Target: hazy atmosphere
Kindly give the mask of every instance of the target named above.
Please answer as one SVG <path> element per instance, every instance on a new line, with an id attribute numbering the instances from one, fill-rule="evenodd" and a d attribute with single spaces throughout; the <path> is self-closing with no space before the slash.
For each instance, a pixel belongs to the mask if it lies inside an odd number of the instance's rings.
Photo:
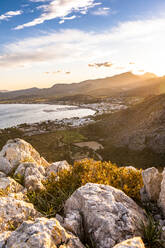
<path id="1" fill-rule="evenodd" d="M 66 83 L 79 82 L 84 80 L 105 77 L 128 71 L 132 71 L 136 73 L 152 72 L 159 76 L 164 75 L 165 39 L 164 29 L 165 23 L 165 0 L 82 0 L 19 0 L 15 1 L 9 0 L 0 0 L 0 76 L 1 80 L 0 85 L 0 90 L 12 90 L 34 87 L 49 87 L 56 83 Z"/>

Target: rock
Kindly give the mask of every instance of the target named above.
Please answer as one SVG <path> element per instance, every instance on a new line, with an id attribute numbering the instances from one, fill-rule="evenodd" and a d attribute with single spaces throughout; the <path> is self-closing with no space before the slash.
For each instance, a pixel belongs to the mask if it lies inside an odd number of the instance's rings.
<path id="1" fill-rule="evenodd" d="M 51 173 L 55 173 L 56 174 L 60 171 L 66 169 L 64 170 L 69 170 L 70 168 L 70 166 L 66 160 L 62 161 L 55 162 L 51 165 L 48 167 L 47 167 L 46 173 L 48 177 Z"/>
<path id="2" fill-rule="evenodd" d="M 110 248 L 123 241 L 124 240 L 131 238 L 136 235 L 139 236 L 138 224 L 142 220 L 145 224 L 146 218 L 142 209 L 130 198 L 123 192 L 110 186 L 101 185 L 88 183 L 84 186 L 76 190 L 70 198 L 66 201 L 64 209 L 65 212 L 64 227 L 76 235 L 82 240 L 86 239 L 91 240 L 96 248 Z"/>
<path id="3" fill-rule="evenodd" d="M 10 231 L 6 231 L 2 233 L 0 233 L 0 248 L 5 248 L 5 245 L 7 240 L 11 234 L 11 232 Z"/>
<path id="4" fill-rule="evenodd" d="M 64 219 L 61 215 L 57 214 L 56 214 L 55 218 L 58 220 L 61 225 L 63 225 Z"/>
<path id="5" fill-rule="evenodd" d="M 5 173 L 5 175 L 9 174 L 12 170 L 12 166 L 8 160 L 4 157 L 2 157 L 1 151 L 0 153 L 0 171 L 4 173 Z"/>
<path id="6" fill-rule="evenodd" d="M 6 197 L 0 197 L 0 232 L 10 230 L 11 226 L 13 227 L 17 227 L 18 226 L 25 220 L 36 218 L 41 216 L 41 214 L 36 211 L 31 203 L 28 203 L 24 201 L 18 200 L 12 197 L 8 197 L 10 196 Z"/>
<path id="7" fill-rule="evenodd" d="M 23 140 L 19 139 L 15 139 L 13 140 L 9 140 L 5 146 L 3 148 L 0 153 L 0 171 L 6 173 L 4 174 L 9 174 L 18 167 L 20 163 L 25 162 L 35 162 L 39 165 L 46 166 L 44 167 L 49 166 L 48 162 L 39 155 L 39 154 L 30 144 Z"/>
<path id="8" fill-rule="evenodd" d="M 157 201 L 159 198 L 159 196 L 161 189 L 162 174 L 154 167 L 150 168 L 149 168 L 143 171 L 142 173 L 144 185 L 145 190 L 149 199 L 149 200 L 153 201 Z"/>
<path id="9" fill-rule="evenodd" d="M 6 174 L 2 172 L 0 172 L 0 178 L 6 177 Z"/>
<path id="10" fill-rule="evenodd" d="M 141 200 L 143 203 L 150 202 L 149 199 L 148 195 L 145 189 L 145 187 L 142 187 L 140 190 L 140 196 Z"/>
<path id="11" fill-rule="evenodd" d="M 2 177 L 4 178 L 0 178 L 0 192 L 1 190 L 5 192 L 6 192 L 6 194 L 12 193 L 16 193 L 20 192 L 24 189 L 22 185 L 21 185 L 11 178 L 9 177 Z"/>
<path id="12" fill-rule="evenodd" d="M 144 244 L 141 238 L 140 237 L 136 237 L 131 239 L 130 239 L 123 242 L 113 247 L 114 248 L 145 248 Z"/>
<path id="13" fill-rule="evenodd" d="M 158 203 L 161 208 L 164 215 L 165 217 L 165 168 L 162 174 L 163 178 L 161 182 L 161 189 L 159 197 L 159 199 Z"/>
<path id="14" fill-rule="evenodd" d="M 35 190 L 33 191 L 39 190 L 43 190 L 44 188 L 43 183 L 42 185 L 42 180 L 45 179 L 45 171 L 44 167 L 39 165 L 36 163 L 31 163 L 25 162 L 27 163 L 21 163 L 16 170 L 14 174 L 14 178 L 15 177 L 21 178 L 24 182 L 25 187 L 29 190 Z"/>
<path id="15" fill-rule="evenodd" d="M 71 234 L 67 233 L 65 230 L 55 218 L 50 219 L 44 218 L 39 218 L 34 221 L 27 221 L 23 223 L 22 224 L 22 225 L 13 232 L 11 234 L 6 243 L 6 244 L 5 248 L 25 248 L 58 248 L 65 248 L 63 247 L 70 248 L 84 248 L 84 247 L 81 243 L 78 238 L 77 238 Z"/>
<path id="16" fill-rule="evenodd" d="M 131 171 L 138 172 L 138 171 L 135 167 L 131 166 L 126 166 L 123 168 L 125 168 Z"/>
<path id="17" fill-rule="evenodd" d="M 165 226 L 162 227 L 162 232 L 161 236 L 162 240 L 165 240 Z"/>

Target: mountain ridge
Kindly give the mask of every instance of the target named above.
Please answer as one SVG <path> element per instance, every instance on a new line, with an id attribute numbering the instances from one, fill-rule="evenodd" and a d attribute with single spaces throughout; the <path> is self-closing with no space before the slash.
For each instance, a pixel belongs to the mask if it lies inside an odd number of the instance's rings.
<path id="1" fill-rule="evenodd" d="M 155 86 L 159 84 L 159 81 L 164 80 L 165 82 L 165 78 L 160 78 L 155 75 L 151 73 L 146 73 L 142 75 L 136 75 L 130 72 L 119 74 L 111 77 L 101 78 L 100 79 L 86 80 L 78 83 L 64 84 L 55 84 L 49 88 L 39 88 L 35 87 L 27 89 L 5 92 L 0 92 L 0 98 L 11 98 L 29 96 L 39 97 L 46 96 L 52 96 L 56 97 L 67 96 L 71 96 L 80 94 L 84 95 L 101 96 L 112 96 L 120 94 L 126 94 L 127 92 L 131 92 L 130 94 L 135 94 L 135 92 L 130 91 L 136 91 L 139 87 L 143 88 L 150 85 Z M 145 94 L 146 96 L 146 91 Z"/>

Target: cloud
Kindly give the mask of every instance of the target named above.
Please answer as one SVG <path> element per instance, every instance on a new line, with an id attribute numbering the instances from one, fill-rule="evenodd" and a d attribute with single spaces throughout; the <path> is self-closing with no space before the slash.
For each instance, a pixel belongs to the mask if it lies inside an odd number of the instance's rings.
<path id="1" fill-rule="evenodd" d="M 65 21 L 66 20 L 72 20 L 76 18 L 76 16 L 74 15 L 70 17 L 63 17 L 59 23 L 59 24 L 63 24 Z"/>
<path id="2" fill-rule="evenodd" d="M 71 72 L 65 72 L 65 74 L 71 74 Z"/>
<path id="3" fill-rule="evenodd" d="M 48 75 L 49 74 L 56 74 L 61 73 L 61 70 L 56 70 L 58 71 L 50 72 L 45 72 L 43 73 Z"/>
<path id="4" fill-rule="evenodd" d="M 44 4 L 39 6 L 39 8 L 43 10 L 43 12 L 39 17 L 35 19 L 30 22 L 15 27 L 15 30 L 19 30 L 24 28 L 27 27 L 31 27 L 40 24 L 44 23 L 46 21 L 54 19 L 59 18 L 63 21 L 62 22 L 68 18 L 69 18 L 68 15 L 74 12 L 78 12 L 82 14 L 86 14 L 88 9 L 100 4 L 102 3 L 96 3 L 95 0 L 52 0 L 48 2 L 50 3 Z M 44 1 L 33 0 L 33 2 L 47 2 L 43 0 Z"/>
<path id="5" fill-rule="evenodd" d="M 59 69 L 54 66 L 57 66 L 66 69 L 69 63 L 71 70 L 78 74 L 78 70 L 88 72 L 83 74 L 84 78 L 93 75 L 97 76 L 108 73 L 116 73 L 115 66 L 112 67 L 110 72 L 102 65 L 102 70 L 97 70 L 95 73 L 87 67 L 87 64 L 103 64 L 111 58 L 115 65 L 121 65 L 125 67 L 125 70 L 130 70 L 130 57 L 135 64 L 135 70 L 142 69 L 146 71 L 151 71 L 159 75 L 164 74 L 164 62 L 165 52 L 164 48 L 165 40 L 164 28 L 165 24 L 165 18 L 158 18 L 139 21 L 133 21 L 121 23 L 114 28 L 99 32 L 88 32 L 72 29 L 56 31 L 52 31 L 41 35 L 37 37 L 33 36 L 16 42 L 7 44 L 1 49 L 0 56 L 0 68 L 18 68 L 23 65 L 26 67 L 37 68 L 43 68 L 44 71 L 54 70 Z M 93 63 L 93 61 L 101 61 L 101 63 Z"/>
<path id="6" fill-rule="evenodd" d="M 98 67 L 96 68 L 103 67 L 109 67 L 113 66 L 113 64 L 109 62 L 103 62 L 105 63 L 100 63 L 88 64 L 89 67 Z"/>
<path id="7" fill-rule="evenodd" d="M 20 10 L 16 10 L 18 11 L 9 11 L 4 14 L 0 15 L 0 20 L 8 20 L 13 17 L 16 16 L 20 15 L 24 12 Z"/>
<path id="8" fill-rule="evenodd" d="M 92 11 L 93 16 L 94 15 L 99 16 L 106 16 L 110 14 L 110 8 L 106 7 L 101 7 L 97 9 L 98 10 Z"/>
<path id="9" fill-rule="evenodd" d="M 129 65 L 135 65 L 135 63 L 134 62 L 130 62 Z"/>

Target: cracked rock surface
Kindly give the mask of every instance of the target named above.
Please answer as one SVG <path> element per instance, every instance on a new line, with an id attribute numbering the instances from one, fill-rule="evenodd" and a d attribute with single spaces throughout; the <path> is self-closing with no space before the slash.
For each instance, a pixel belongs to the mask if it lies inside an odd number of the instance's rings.
<path id="1" fill-rule="evenodd" d="M 65 231 L 65 230 L 59 223 L 55 218 L 50 219 L 44 218 L 39 218 L 34 221 L 28 221 L 21 223 L 23 224 L 13 232 L 10 235 L 7 239 L 4 248 L 58 248 L 84 248 L 84 247 L 79 240 L 79 239 Z"/>
<path id="2" fill-rule="evenodd" d="M 87 239 L 91 239 L 97 248 L 110 248 L 114 246 L 124 240 L 131 238 L 136 235 L 138 236 L 141 234 L 136 230 L 138 230 L 137 225 L 141 220 L 145 222 L 146 218 L 142 209 L 131 199 L 127 196 L 121 191 L 110 186 L 94 184 L 89 183 L 75 191 L 71 197 L 66 201 L 65 208 L 65 212 L 64 227 L 68 230 L 72 231 L 75 235 L 79 236 L 81 240 Z"/>

